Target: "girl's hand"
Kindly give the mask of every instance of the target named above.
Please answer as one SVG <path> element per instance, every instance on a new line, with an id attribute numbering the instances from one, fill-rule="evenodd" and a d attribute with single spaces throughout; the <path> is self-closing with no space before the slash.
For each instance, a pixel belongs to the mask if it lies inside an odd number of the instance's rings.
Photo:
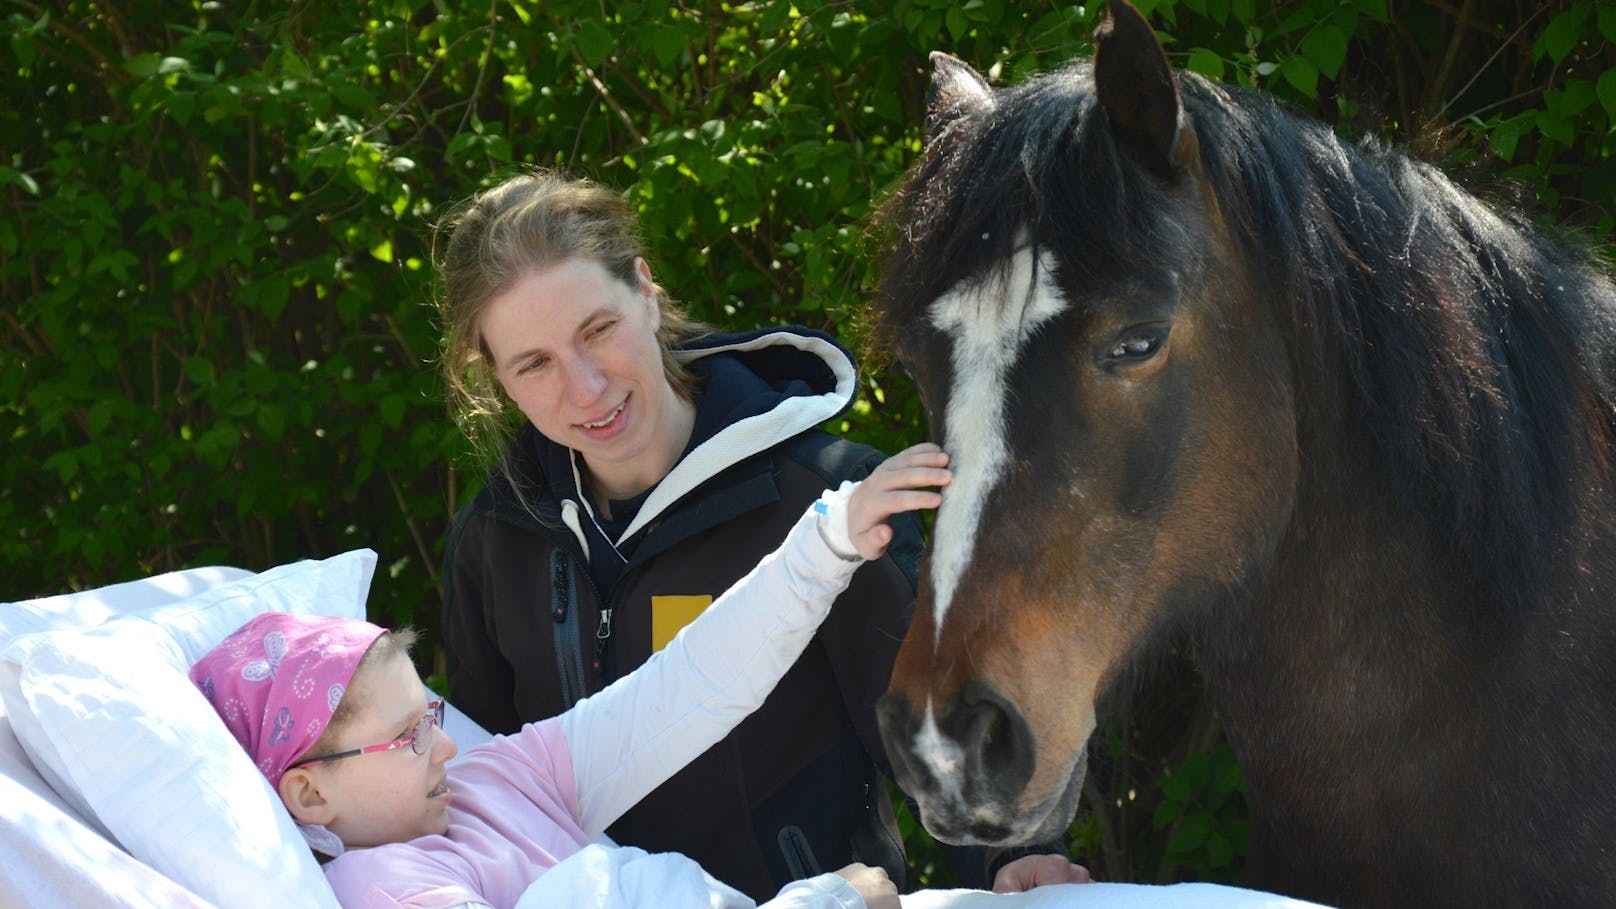
<path id="1" fill-rule="evenodd" d="M 884 869 L 865 865 L 861 863 L 854 863 L 834 872 L 849 881 L 864 901 L 867 909 L 902 909 L 896 888 Z"/>
<path id="2" fill-rule="evenodd" d="M 853 492 L 847 503 L 847 528 L 849 537 L 860 557 L 869 560 L 881 558 L 894 533 L 886 521 L 892 516 L 903 512 L 940 507 L 942 494 L 927 488 L 947 486 L 953 474 L 946 468 L 950 457 L 933 443 L 927 442 L 910 447 L 885 460 Z"/>
<path id="3" fill-rule="evenodd" d="M 997 893 L 1009 893 L 1022 892 L 1041 885 L 1068 883 L 1090 883 L 1092 879 L 1086 867 L 1071 862 L 1065 855 L 1053 854 L 1024 856 L 1008 863 L 1000 869 L 994 880 L 993 890 Z"/>

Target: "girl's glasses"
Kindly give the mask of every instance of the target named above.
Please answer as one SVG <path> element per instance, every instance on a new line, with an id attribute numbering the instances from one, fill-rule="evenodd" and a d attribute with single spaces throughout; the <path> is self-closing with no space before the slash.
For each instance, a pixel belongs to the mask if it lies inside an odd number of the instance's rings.
<path id="1" fill-rule="evenodd" d="M 408 747 L 417 755 L 425 754 L 430 741 L 429 736 L 432 727 L 442 728 L 445 702 L 442 698 L 428 702 L 427 711 L 407 734 L 388 743 L 378 744 L 318 757 L 301 759 L 288 766 L 288 770 L 301 766 L 307 766 L 375 752 L 390 751 Z"/>

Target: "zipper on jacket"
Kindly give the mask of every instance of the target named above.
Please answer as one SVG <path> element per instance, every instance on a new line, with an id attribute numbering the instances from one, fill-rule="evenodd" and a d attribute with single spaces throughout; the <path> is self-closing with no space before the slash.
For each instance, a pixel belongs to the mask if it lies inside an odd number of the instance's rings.
<path id="1" fill-rule="evenodd" d="M 613 608 L 603 607 L 600 612 L 600 620 L 597 626 L 595 652 L 592 667 L 597 679 L 604 676 L 604 657 L 612 631 L 612 620 Z"/>
<path id="2" fill-rule="evenodd" d="M 556 659 L 563 705 L 569 708 L 587 694 L 583 672 L 579 623 L 577 615 L 576 589 L 572 581 L 570 564 L 566 553 L 559 547 L 552 550 L 550 559 L 551 603 L 551 616 L 556 625 L 552 638 Z"/>

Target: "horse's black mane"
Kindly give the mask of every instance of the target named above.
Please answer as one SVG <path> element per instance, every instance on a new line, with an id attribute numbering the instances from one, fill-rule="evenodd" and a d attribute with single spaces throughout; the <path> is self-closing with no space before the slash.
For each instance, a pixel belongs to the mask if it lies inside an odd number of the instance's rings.
<path id="1" fill-rule="evenodd" d="M 1371 143 L 1352 145 L 1265 97 L 1181 75 L 1180 92 L 1226 222 L 1290 337 L 1290 359 L 1303 418 L 1361 449 L 1407 520 L 1431 522 L 1433 536 L 1456 548 L 1480 589 L 1528 589 L 1582 529 L 1568 520 L 1584 497 L 1606 498 L 1616 411 L 1616 292 L 1583 251 L 1547 238 L 1514 213 L 1494 211 L 1431 168 Z M 889 251 L 873 336 L 878 347 L 898 339 L 931 300 L 962 278 L 984 272 L 1013 253 L 1019 231 L 1057 255 L 1067 286 L 1099 292 L 1121 280 L 1150 282 L 1152 265 L 1187 241 L 1164 183 L 1139 167 L 1114 138 L 1094 95 L 1091 66 L 1084 62 L 998 93 L 994 109 L 944 125 L 876 222 Z"/>

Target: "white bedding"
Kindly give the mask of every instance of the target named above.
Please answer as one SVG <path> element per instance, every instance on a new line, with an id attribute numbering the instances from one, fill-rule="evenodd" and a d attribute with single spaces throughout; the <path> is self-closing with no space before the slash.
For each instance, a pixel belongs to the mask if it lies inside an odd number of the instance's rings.
<path id="1" fill-rule="evenodd" d="M 114 907 L 120 909 L 229 909 L 259 903 L 285 881 L 256 880 L 235 870 L 263 857 L 232 855 L 227 845 L 214 845 L 217 865 L 196 877 L 204 884 L 186 887 L 189 868 L 168 876 L 130 854 L 162 846 L 146 838 L 127 851 L 87 805 L 84 791 L 65 798 L 39 770 L 15 732 L 4 702 L 0 702 L 0 857 L 0 907 Z M 99 628 L 89 636 L 103 639 L 151 621 L 174 624 L 174 647 L 192 660 L 213 635 L 221 636 L 264 608 L 286 608 L 288 595 L 319 602 L 294 602 L 295 611 L 345 614 L 362 609 L 376 555 L 362 550 L 318 563 L 297 563 L 257 575 L 235 568 L 202 568 L 56 597 L 0 605 L 0 655 L 0 691 L 11 703 L 42 711 L 25 719 L 58 722 L 58 715 L 18 694 L 19 677 L 26 673 L 30 645 L 50 633 Z M 1043 888 L 1026 894 L 1001 896 L 973 891 L 928 891 L 904 896 L 905 909 L 1147 909 L 1172 906 L 1199 909 L 1300 909 L 1308 904 L 1245 890 L 1207 885 L 1150 886 L 1101 884 Z M 706 878 L 696 863 L 678 856 L 649 856 L 637 850 L 599 850 L 592 847 L 544 876 L 525 893 L 522 906 L 556 905 L 550 897 L 563 884 L 595 894 L 591 901 L 570 900 L 568 905 L 615 909 L 696 909 L 710 905 L 700 897 L 689 907 L 671 905 L 667 897 Z M 188 800 L 164 797 L 165 780 L 152 780 L 149 812 L 164 819 L 156 835 L 185 827 Z M 489 735 L 451 707 L 446 724 L 463 751 Z M 330 905 L 334 897 L 316 876 L 289 875 L 308 889 L 286 904 Z M 207 834 L 210 844 L 228 843 L 232 832 L 262 846 L 262 829 Z M 117 817 L 112 825 L 149 839 L 153 830 Z M 219 827 L 219 817 L 191 817 L 201 830 Z M 50 652 L 72 649 L 59 635 L 50 641 Z M 116 739 L 117 722 L 126 716 L 87 719 L 108 724 Z M 55 738 L 56 742 L 93 741 L 95 736 L 78 736 Z M 296 859 L 314 867 L 305 850 Z M 346 588 L 359 579 L 354 600 Z M 209 898 L 198 890 L 222 887 Z M 165 748 L 161 739 L 143 747 Z M 150 636 L 149 626 L 132 638 Z M 41 738 L 37 724 L 28 737 Z"/>
<path id="2" fill-rule="evenodd" d="M 674 854 L 649 854 L 634 848 L 590 846 L 557 865 L 527 888 L 515 909 L 551 909 L 560 905 L 574 909 L 753 909 L 755 903 L 741 894 L 712 880 L 693 860 Z M 1144 885 L 1095 883 L 1045 886 L 1020 894 L 1003 895 L 971 890 L 925 890 L 900 897 L 905 909 L 1169 909 L 1323 909 L 1315 904 L 1244 889 L 1211 884 Z M 768 909 L 791 909 L 800 904 L 785 895 L 767 904 Z M 812 905 L 824 905 L 822 898 Z"/>

